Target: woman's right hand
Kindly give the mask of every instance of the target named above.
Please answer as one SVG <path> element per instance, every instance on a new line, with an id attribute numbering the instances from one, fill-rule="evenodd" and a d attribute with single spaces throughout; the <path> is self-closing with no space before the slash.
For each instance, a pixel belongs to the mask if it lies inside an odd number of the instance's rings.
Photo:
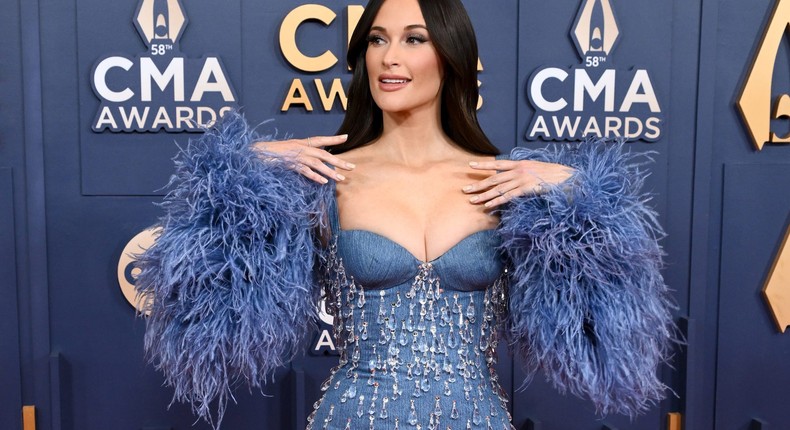
<path id="1" fill-rule="evenodd" d="M 321 184 L 329 183 L 327 177 L 340 182 L 346 178 L 326 164 L 345 170 L 351 170 L 356 166 L 339 158 L 326 151 L 322 147 L 341 144 L 347 140 L 347 135 L 337 135 L 335 136 L 323 136 L 309 137 L 305 139 L 293 139 L 282 141 L 261 141 L 253 143 L 253 148 L 261 152 L 261 158 L 267 158 L 272 156 L 281 157 L 293 161 L 297 171 L 306 177 Z"/>

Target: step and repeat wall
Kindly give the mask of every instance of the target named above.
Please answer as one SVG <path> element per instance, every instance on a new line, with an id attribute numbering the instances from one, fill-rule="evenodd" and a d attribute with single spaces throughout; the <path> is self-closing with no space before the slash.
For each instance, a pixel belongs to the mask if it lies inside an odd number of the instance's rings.
<path id="1" fill-rule="evenodd" d="M 195 419 L 188 406 L 170 403 L 172 392 L 146 360 L 143 350 L 144 317 L 135 316 L 135 253 L 150 245 L 162 195 L 173 169 L 172 157 L 207 125 L 231 109 L 240 109 L 262 134 L 301 138 L 334 134 L 344 116 L 350 71 L 345 60 L 347 42 L 365 6 L 363 1 L 68 0 L 5 0 L 0 32 L 6 42 L 0 49 L 0 274 L 4 300 L 0 301 L 0 387 L 0 429 L 22 429 L 22 405 L 34 405 L 37 429 L 67 430 L 211 428 Z M 790 222 L 790 195 L 783 188 L 790 178 L 790 52 L 790 0 L 731 1 L 519 0 L 465 0 L 480 43 L 478 113 L 484 131 L 503 152 L 518 146 L 541 147 L 550 142 L 578 141 L 589 135 L 626 139 L 632 151 L 651 151 L 647 187 L 668 236 L 661 241 L 666 253 L 665 277 L 678 305 L 676 320 L 688 342 L 659 373 L 674 392 L 638 419 L 596 415 L 591 403 L 555 391 L 539 377 L 524 388 L 524 374 L 502 344 L 498 367 L 516 429 L 707 429 L 788 428 L 790 424 L 790 334 L 782 334 L 790 321 L 790 253 L 785 241 Z M 331 317 L 324 314 L 305 351 L 259 392 L 240 388 L 224 419 L 223 429 L 303 429 L 322 382 L 338 359 L 331 333 Z"/>

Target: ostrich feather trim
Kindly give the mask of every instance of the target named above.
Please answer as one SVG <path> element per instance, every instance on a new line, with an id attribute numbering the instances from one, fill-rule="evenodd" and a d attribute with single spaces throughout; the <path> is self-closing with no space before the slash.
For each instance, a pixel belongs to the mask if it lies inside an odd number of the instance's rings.
<path id="1" fill-rule="evenodd" d="M 302 341 L 314 326 L 318 294 L 313 277 L 314 261 L 319 246 L 313 233 L 322 226 L 328 187 L 323 187 L 305 178 L 290 167 L 288 159 L 271 156 L 264 161 L 250 143 L 262 140 L 238 112 L 230 112 L 175 156 L 175 172 L 170 181 L 170 190 L 161 204 L 165 212 L 159 223 L 162 231 L 153 245 L 138 257 L 137 265 L 142 270 L 136 281 L 137 292 L 145 299 L 145 311 L 149 313 L 145 336 L 145 348 L 150 361 L 165 374 L 166 384 L 174 388 L 173 401 L 188 402 L 196 414 L 218 429 L 234 386 L 241 385 L 260 388 L 279 366 L 286 364 L 303 346 Z M 212 414 L 210 404 L 217 400 L 216 419 Z"/>
<path id="2" fill-rule="evenodd" d="M 502 210 L 500 229 L 503 249 L 512 264 L 509 334 L 516 354 L 520 356 L 529 380 L 541 369 L 554 388 L 592 401 L 599 414 L 618 413 L 634 417 L 662 399 L 667 388 L 656 375 L 657 367 L 668 358 L 677 336 L 671 313 L 676 308 L 661 274 L 663 252 L 657 241 L 664 236 L 655 212 L 648 204 L 649 196 L 641 191 L 646 175 L 647 157 L 624 150 L 623 144 L 589 140 L 579 144 L 569 144 L 540 149 L 515 148 L 510 155 L 513 160 L 533 160 L 563 164 L 575 168 L 576 172 L 566 183 L 545 187 L 544 193 L 516 198 Z"/>

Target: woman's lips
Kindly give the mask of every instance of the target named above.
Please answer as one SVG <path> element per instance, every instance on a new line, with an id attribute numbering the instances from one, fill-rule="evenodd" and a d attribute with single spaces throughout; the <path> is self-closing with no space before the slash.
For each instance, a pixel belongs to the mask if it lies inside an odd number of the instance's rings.
<path id="1" fill-rule="evenodd" d="M 412 80 L 402 77 L 379 77 L 379 86 L 381 90 L 389 92 L 393 91 L 397 91 L 407 86 Z"/>

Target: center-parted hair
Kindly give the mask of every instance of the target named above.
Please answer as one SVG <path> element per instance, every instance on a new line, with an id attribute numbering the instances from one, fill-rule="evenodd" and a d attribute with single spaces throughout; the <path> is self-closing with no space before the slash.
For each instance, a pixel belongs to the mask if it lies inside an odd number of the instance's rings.
<path id="1" fill-rule="evenodd" d="M 476 112 L 479 95 L 477 79 L 478 47 L 473 27 L 461 0 L 418 0 L 430 37 L 439 57 L 444 72 L 441 96 L 441 121 L 443 130 L 453 142 L 472 153 L 491 155 L 499 154 L 499 150 L 489 140 L 480 127 Z M 348 140 L 343 144 L 331 147 L 330 152 L 341 153 L 370 143 L 382 135 L 383 127 L 382 111 L 376 104 L 371 93 L 365 57 L 368 47 L 368 36 L 376 16 L 385 0 L 370 0 L 350 39 L 347 60 L 353 72 L 348 95 L 348 102 L 346 114 L 337 134 L 349 134 Z"/>

